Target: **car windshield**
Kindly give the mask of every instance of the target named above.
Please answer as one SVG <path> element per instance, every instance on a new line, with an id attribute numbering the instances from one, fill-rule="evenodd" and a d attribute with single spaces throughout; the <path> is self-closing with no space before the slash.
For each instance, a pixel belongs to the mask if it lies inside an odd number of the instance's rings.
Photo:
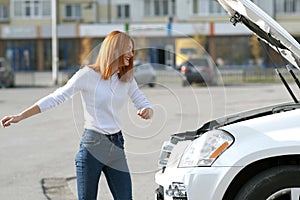
<path id="1" fill-rule="evenodd" d="M 190 55 L 197 54 L 198 53 L 196 49 L 192 48 L 182 48 L 180 51 L 181 54 L 186 54 Z"/>
<path id="2" fill-rule="evenodd" d="M 196 66 L 208 66 L 208 60 L 203 58 L 204 59 L 193 59 L 189 60 L 189 64 Z"/>

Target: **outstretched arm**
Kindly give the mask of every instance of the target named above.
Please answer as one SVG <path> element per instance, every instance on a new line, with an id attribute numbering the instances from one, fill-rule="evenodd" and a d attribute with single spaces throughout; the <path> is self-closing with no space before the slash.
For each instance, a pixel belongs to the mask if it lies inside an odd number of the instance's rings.
<path id="1" fill-rule="evenodd" d="M 4 117 L 1 121 L 1 125 L 4 127 L 8 127 L 9 126 L 13 123 L 17 123 L 21 121 L 22 120 L 37 114 L 41 112 L 41 111 L 38 105 L 34 104 L 34 105 L 28 108 L 22 112 L 16 115 L 8 116 Z"/>
<path id="2" fill-rule="evenodd" d="M 80 90 L 82 85 L 83 85 L 87 82 L 89 75 L 84 75 L 89 72 L 88 68 L 83 68 L 79 70 L 78 70 L 74 76 L 67 82 L 67 84 L 62 87 L 58 88 L 57 90 L 41 99 L 38 101 L 33 105 L 22 112 L 16 115 L 7 116 L 5 117 L 1 120 L 1 124 L 4 128 L 9 126 L 13 123 L 17 123 L 22 120 L 37 114 L 61 104 L 73 96 L 76 92 Z"/>

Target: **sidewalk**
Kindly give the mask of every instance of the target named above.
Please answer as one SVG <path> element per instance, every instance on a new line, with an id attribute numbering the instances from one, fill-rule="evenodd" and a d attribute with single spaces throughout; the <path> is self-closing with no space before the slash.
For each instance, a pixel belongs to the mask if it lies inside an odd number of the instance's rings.
<path id="1" fill-rule="evenodd" d="M 53 84 L 52 72 L 48 71 L 49 72 L 15 72 L 15 85 L 18 86 L 52 86 Z M 68 76 L 66 72 L 59 72 L 58 75 L 58 85 L 62 85 L 64 83 L 68 80 Z"/>

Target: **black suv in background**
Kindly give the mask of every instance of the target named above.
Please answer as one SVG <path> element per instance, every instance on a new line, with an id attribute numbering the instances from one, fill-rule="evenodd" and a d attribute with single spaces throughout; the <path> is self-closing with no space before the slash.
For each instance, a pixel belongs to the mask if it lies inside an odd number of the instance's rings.
<path id="1" fill-rule="evenodd" d="M 211 60 L 209 56 L 202 56 L 204 57 L 192 58 L 191 58 L 186 61 L 180 65 L 178 69 L 180 69 L 180 70 L 183 75 L 183 86 L 186 86 L 193 83 L 203 83 L 207 85 L 217 85 L 218 83 L 217 72 L 216 67 L 212 60 Z"/>

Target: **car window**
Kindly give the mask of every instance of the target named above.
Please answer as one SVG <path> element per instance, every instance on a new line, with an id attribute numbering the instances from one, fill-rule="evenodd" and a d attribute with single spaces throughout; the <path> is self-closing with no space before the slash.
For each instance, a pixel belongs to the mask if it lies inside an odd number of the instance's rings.
<path id="1" fill-rule="evenodd" d="M 195 49 L 191 48 L 182 48 L 181 50 L 180 48 L 180 53 L 183 54 L 187 54 L 192 55 L 193 54 L 197 54 L 197 51 Z"/>
<path id="2" fill-rule="evenodd" d="M 146 70 L 150 68 L 150 65 L 148 64 L 142 64 L 135 66 L 136 69 L 141 70 Z"/>
<path id="3" fill-rule="evenodd" d="M 141 68 L 143 70 L 147 70 L 149 68 L 148 65 L 142 65 Z"/>
<path id="4" fill-rule="evenodd" d="M 209 64 L 208 65 L 208 60 L 206 59 L 194 59 L 190 61 L 191 64 L 197 66 L 208 66 Z"/>

